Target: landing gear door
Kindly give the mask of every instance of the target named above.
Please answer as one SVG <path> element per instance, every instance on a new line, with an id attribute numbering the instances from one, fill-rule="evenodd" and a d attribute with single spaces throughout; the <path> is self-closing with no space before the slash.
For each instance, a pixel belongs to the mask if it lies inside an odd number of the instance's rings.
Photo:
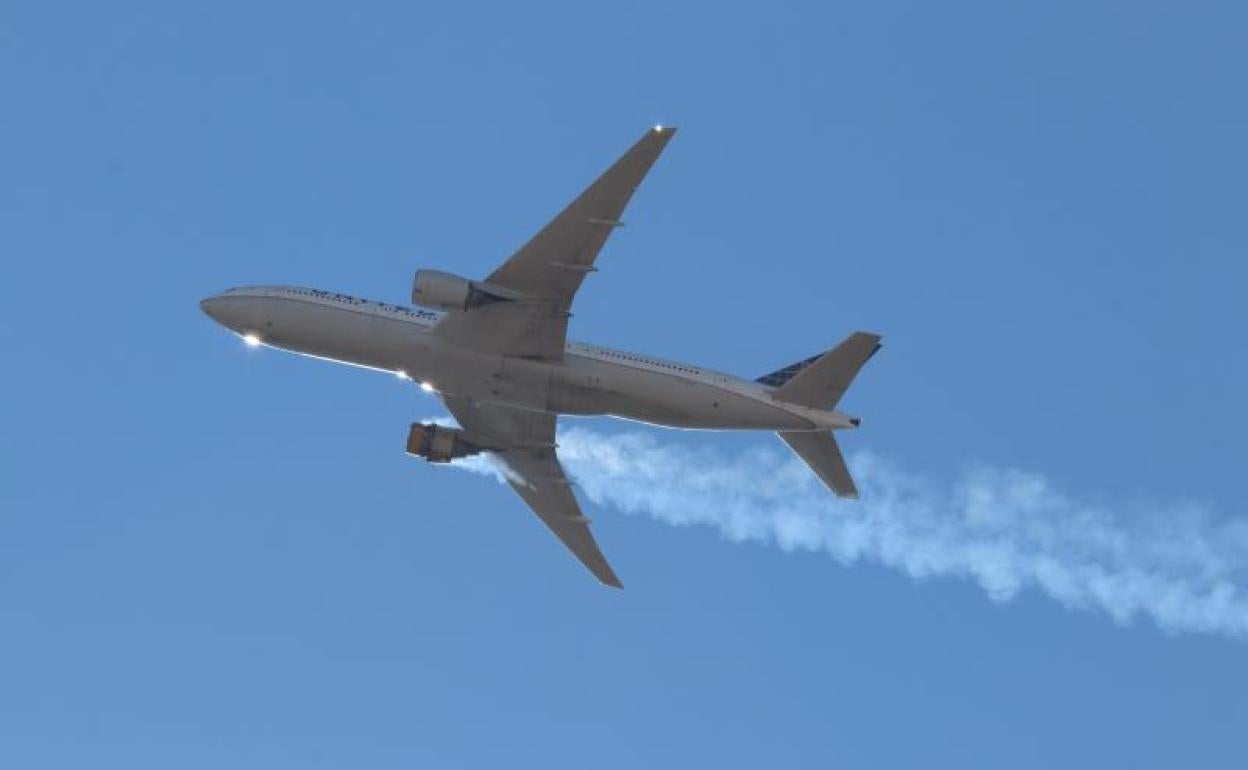
<path id="1" fill-rule="evenodd" d="M 491 399 L 500 403 L 526 409 L 545 411 L 549 409 L 550 382 L 552 368 L 548 363 L 513 357 L 501 357 L 499 368 L 493 377 L 489 388 Z"/>

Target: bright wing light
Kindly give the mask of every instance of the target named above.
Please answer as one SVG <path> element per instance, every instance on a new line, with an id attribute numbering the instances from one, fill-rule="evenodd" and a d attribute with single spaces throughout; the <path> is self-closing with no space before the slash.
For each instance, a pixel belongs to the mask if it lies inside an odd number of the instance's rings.
<path id="1" fill-rule="evenodd" d="M 396 376 L 401 380 L 411 380 L 410 376 L 403 370 L 396 371 Z"/>
<path id="2" fill-rule="evenodd" d="M 262 340 L 256 335 L 252 333 L 248 333 L 241 336 L 245 344 L 250 347 L 257 347 L 262 344 Z"/>
<path id="3" fill-rule="evenodd" d="M 432 393 L 436 391 L 432 383 L 426 381 L 420 382 L 420 387 L 423 391 L 427 393 Z"/>

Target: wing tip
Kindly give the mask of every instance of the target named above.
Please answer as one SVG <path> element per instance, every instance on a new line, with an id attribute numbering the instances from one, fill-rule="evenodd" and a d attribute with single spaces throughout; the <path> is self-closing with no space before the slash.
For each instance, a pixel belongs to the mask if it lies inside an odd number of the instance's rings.
<path id="1" fill-rule="evenodd" d="M 623 584 L 610 566 L 604 562 L 591 570 L 600 583 L 605 586 L 616 589 L 623 589 Z"/>
<path id="2" fill-rule="evenodd" d="M 648 144 L 657 152 L 661 152 L 667 145 L 677 132 L 677 127 L 660 124 L 656 124 L 646 131 L 639 141 L 639 144 Z"/>

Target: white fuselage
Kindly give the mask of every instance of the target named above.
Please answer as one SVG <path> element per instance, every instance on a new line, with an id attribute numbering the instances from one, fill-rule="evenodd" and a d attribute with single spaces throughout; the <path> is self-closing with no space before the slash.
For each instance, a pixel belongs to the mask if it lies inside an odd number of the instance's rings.
<path id="1" fill-rule="evenodd" d="M 480 353 L 454 346 L 432 331 L 441 314 L 316 290 L 279 286 L 237 288 L 203 301 L 205 313 L 248 340 L 297 353 L 397 374 L 438 392 L 485 402 L 559 414 L 615 416 L 669 427 L 707 429 L 761 429 L 783 431 L 807 431 L 849 428 L 855 425 L 844 413 L 814 409 L 774 399 L 770 387 L 696 366 L 579 343 L 568 343 L 561 361 L 541 361 Z"/>

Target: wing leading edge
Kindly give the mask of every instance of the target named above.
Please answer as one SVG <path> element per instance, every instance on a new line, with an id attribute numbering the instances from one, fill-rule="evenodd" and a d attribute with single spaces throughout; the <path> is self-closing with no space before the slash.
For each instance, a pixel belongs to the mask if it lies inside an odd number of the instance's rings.
<path id="1" fill-rule="evenodd" d="M 487 282 L 507 287 L 527 295 L 550 300 L 567 309 L 587 272 L 592 271 L 596 257 L 615 228 L 622 225 L 620 218 L 631 197 L 676 131 L 670 127 L 655 127 L 647 132 L 606 171 L 559 214 L 487 278 Z"/>
<path id="2" fill-rule="evenodd" d="M 523 246 L 487 277 L 486 284 L 515 293 L 506 300 L 446 313 L 433 332 L 459 347 L 491 355 L 557 360 L 563 356 L 570 307 L 586 275 L 594 270 L 597 256 L 616 227 L 630 199 L 677 129 L 657 126 L 647 132 L 606 171 Z M 461 397 L 443 396 L 443 401 L 471 440 L 484 447 L 502 468 L 511 486 L 546 525 L 601 582 L 612 587 L 623 587 L 598 547 L 557 456 L 554 415 L 491 404 L 480 404 Z"/>
<path id="3" fill-rule="evenodd" d="M 458 397 L 444 396 L 443 401 L 471 440 L 492 448 L 489 455 L 500 465 L 511 486 L 542 521 L 600 582 L 611 587 L 622 588 L 622 584 L 600 550 L 591 532 L 589 520 L 583 515 L 557 455 L 555 444 L 555 416 L 547 413 L 533 412 L 494 404 L 480 404 Z"/>
<path id="4" fill-rule="evenodd" d="M 464 347 L 486 353 L 552 359 L 561 358 L 566 339 L 566 329 L 570 306 L 587 273 L 595 271 L 594 261 L 615 228 L 622 225 L 621 216 L 632 196 L 677 129 L 670 127 L 652 127 L 603 174 L 487 278 L 486 283 L 513 291 L 527 299 L 495 303 L 465 311 L 449 311 L 434 332 Z"/>

